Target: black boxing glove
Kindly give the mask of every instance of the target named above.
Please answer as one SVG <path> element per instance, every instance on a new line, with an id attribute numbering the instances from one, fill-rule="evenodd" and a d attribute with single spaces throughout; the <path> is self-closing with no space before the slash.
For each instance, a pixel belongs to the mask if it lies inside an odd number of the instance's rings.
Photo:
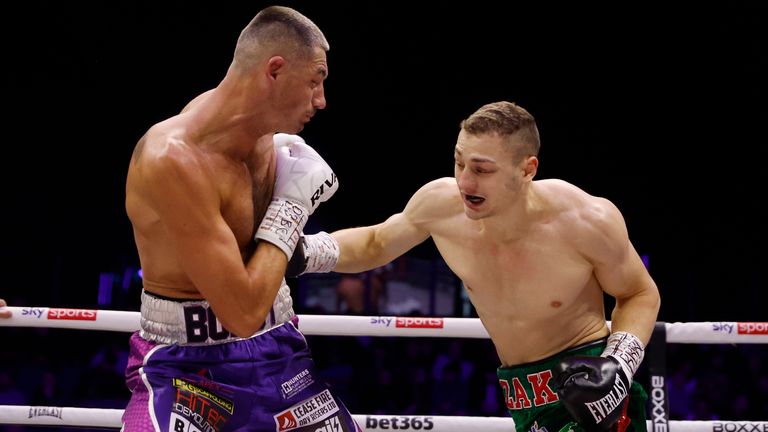
<path id="1" fill-rule="evenodd" d="M 331 271 L 337 264 L 340 252 L 338 242 L 328 233 L 322 231 L 313 235 L 301 235 L 293 254 L 287 265 L 285 277 L 295 277 L 307 273 L 326 273 Z"/>
<path id="2" fill-rule="evenodd" d="M 633 376 L 644 356 L 644 346 L 637 337 L 628 332 L 616 332 L 609 337 L 606 348 L 600 357 L 590 356 L 574 356 L 563 359 L 554 370 L 556 391 L 560 400 L 571 415 L 581 426 L 590 431 L 624 430 L 629 422 L 626 413 L 629 391 Z"/>

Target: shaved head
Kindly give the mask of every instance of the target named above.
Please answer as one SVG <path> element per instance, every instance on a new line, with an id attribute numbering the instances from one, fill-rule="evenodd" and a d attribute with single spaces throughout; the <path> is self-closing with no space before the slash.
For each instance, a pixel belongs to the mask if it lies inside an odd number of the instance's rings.
<path id="1" fill-rule="evenodd" d="M 280 6 L 271 6 L 259 12 L 240 34 L 235 50 L 233 65 L 236 69 L 244 71 L 249 69 L 262 59 L 277 55 L 294 57 L 300 59 L 310 59 L 317 48 L 328 51 L 329 45 L 321 30 L 309 19 L 294 9 Z"/>

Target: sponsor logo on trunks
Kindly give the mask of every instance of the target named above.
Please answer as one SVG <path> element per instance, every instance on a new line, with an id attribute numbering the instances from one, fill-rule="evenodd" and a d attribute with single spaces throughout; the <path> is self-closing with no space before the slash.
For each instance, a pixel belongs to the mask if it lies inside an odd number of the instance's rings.
<path id="1" fill-rule="evenodd" d="M 217 432 L 223 429 L 224 424 L 229 420 L 230 416 L 234 411 L 234 406 L 233 402 L 197 385 L 181 379 L 175 378 L 171 381 L 176 389 L 175 401 L 172 406 L 174 412 L 179 414 L 171 417 L 170 430 L 190 432 L 196 431 L 203 432 Z"/>
<path id="2" fill-rule="evenodd" d="M 46 317 L 50 320 L 72 320 L 95 321 L 97 317 L 97 310 L 77 309 L 68 309 L 50 308 Z"/>
<path id="3" fill-rule="evenodd" d="M 209 406 L 199 405 L 196 408 L 202 412 L 195 411 L 194 408 L 184 405 L 184 401 L 173 403 L 173 410 L 176 411 L 171 413 L 170 431 L 183 431 L 190 432 L 194 431 L 205 432 L 220 432 L 228 417 L 223 416 L 220 411 L 216 410 Z"/>
<path id="4" fill-rule="evenodd" d="M 194 426 L 191 422 L 177 414 L 172 412 L 170 416 L 170 420 L 168 428 L 169 432 L 202 432 L 201 430 Z"/>
<path id="5" fill-rule="evenodd" d="M 275 417 L 277 425 L 277 431 L 286 431 L 297 428 L 298 424 L 296 420 L 291 411 L 286 411 Z"/>
<path id="6" fill-rule="evenodd" d="M 328 388 L 320 393 L 304 400 L 292 406 L 286 410 L 274 416 L 277 432 L 282 432 L 300 428 L 301 431 L 314 429 L 304 429 L 303 427 L 316 424 L 322 422 L 338 412 L 339 408 Z M 323 427 L 316 429 L 321 432 L 327 432 Z"/>
<path id="7" fill-rule="evenodd" d="M 444 328 L 444 319 L 442 318 L 409 317 L 396 317 L 396 328 Z"/>
<path id="8" fill-rule="evenodd" d="M 403 416 L 366 416 L 365 425 L 366 430 L 378 429 L 387 430 L 391 429 L 398 430 L 432 430 L 434 427 L 433 418 L 429 416 L 411 416 L 407 417 Z"/>
<path id="9" fill-rule="evenodd" d="M 29 407 L 28 418 L 43 417 L 54 417 L 62 420 L 62 408 L 58 407 L 44 407 L 38 406 L 36 407 Z"/>
<path id="10" fill-rule="evenodd" d="M 738 334 L 755 334 L 764 335 L 768 334 L 768 322 L 738 322 Z"/>
<path id="11" fill-rule="evenodd" d="M 666 407 L 666 392 L 664 376 L 656 375 L 651 375 L 651 384 L 652 388 L 651 393 L 651 399 L 652 407 L 651 409 L 653 432 L 668 432 L 668 419 Z"/>
<path id="12" fill-rule="evenodd" d="M 321 424 L 312 424 L 307 426 L 295 428 L 292 432 L 348 432 L 349 430 L 347 426 L 342 422 L 338 416 L 334 416 L 327 419 Z"/>
<path id="13" fill-rule="evenodd" d="M 713 432 L 768 432 L 768 423 L 764 422 L 736 421 L 726 422 L 714 421 L 712 429 Z"/>
<path id="14" fill-rule="evenodd" d="M 215 394 L 195 384 L 177 378 L 173 378 L 173 383 L 174 387 L 206 398 L 231 414 L 233 413 L 234 405 L 232 401 Z"/>
<path id="15" fill-rule="evenodd" d="M 509 410 L 518 410 L 545 405 L 557 402 L 559 398 L 549 385 L 553 375 L 551 370 L 545 370 L 529 374 L 525 377 L 530 385 L 530 391 L 520 382 L 520 377 L 514 377 L 510 380 L 504 379 L 499 379 L 499 383 L 504 393 L 506 405 Z"/>
<path id="16" fill-rule="evenodd" d="M 46 309 L 44 308 L 23 308 L 21 314 L 23 316 L 33 316 L 37 318 L 41 318 Z"/>
<path id="17" fill-rule="evenodd" d="M 190 376 L 186 377 L 186 381 L 196 386 L 219 394 L 226 398 L 235 396 L 233 390 L 226 388 L 221 384 L 212 380 L 212 374 L 208 368 L 202 368 L 196 372 L 194 377 Z"/>
<path id="18" fill-rule="evenodd" d="M 548 432 L 547 428 L 545 427 L 539 427 L 537 421 L 534 421 L 534 422 L 530 429 L 530 432 Z"/>
<path id="19" fill-rule="evenodd" d="M 281 384 L 281 388 L 283 395 L 285 399 L 289 398 L 307 387 L 313 383 L 314 383 L 314 380 L 307 369 L 305 369 L 300 372 L 290 379 L 286 381 Z"/>
<path id="20" fill-rule="evenodd" d="M 333 416 L 325 421 L 321 427 L 317 428 L 313 427 L 309 429 L 314 432 L 341 432 L 345 430 L 342 426 L 342 424 L 337 416 Z"/>

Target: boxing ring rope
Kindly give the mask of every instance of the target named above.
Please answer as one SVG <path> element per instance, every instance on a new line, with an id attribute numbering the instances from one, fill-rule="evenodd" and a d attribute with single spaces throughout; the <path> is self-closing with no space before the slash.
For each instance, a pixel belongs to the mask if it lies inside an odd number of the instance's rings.
<path id="1" fill-rule="evenodd" d="M 337 336 L 427 337 L 476 338 L 489 338 L 489 335 L 478 318 L 440 318 L 418 317 L 310 315 L 299 314 L 299 327 L 304 335 Z M 7 307 L 13 314 L 12 318 L 0 320 L 0 327 L 39 327 L 132 332 L 140 329 L 140 312 L 104 310 L 54 308 L 42 307 Z M 768 322 L 686 322 L 665 323 L 667 343 L 688 343 L 695 344 L 768 343 Z"/>
<path id="2" fill-rule="evenodd" d="M 470 430 L 481 430 L 487 432 L 514 432 L 514 422 L 511 418 L 495 417 L 421 416 L 383 415 L 353 415 L 356 422 L 367 432 L 396 429 L 411 430 L 430 430 L 444 432 L 464 432 Z M 123 410 L 88 408 L 16 406 L 0 405 L 0 424 L 11 424 L 49 426 L 75 426 L 120 429 Z M 768 428 L 768 422 L 752 421 L 670 421 L 670 432 L 762 432 Z M 648 420 L 648 429 L 652 430 L 651 420 Z"/>
<path id="3" fill-rule="evenodd" d="M 300 329 L 306 335 L 345 336 L 446 337 L 473 338 L 490 338 L 478 318 L 458 318 L 371 316 L 298 315 Z M 0 319 L 0 327 L 37 327 L 130 332 L 139 330 L 140 312 L 38 307 L 7 307 L 2 309 L 12 311 L 12 318 Z M 123 410 L 90 408 L 0 405 L 0 424 L 46 425 L 109 428 L 120 428 Z M 504 417 L 370 415 L 369 415 L 352 415 L 365 432 L 394 429 L 431 430 L 442 432 L 460 432 L 475 429 L 493 432 L 514 432 L 514 420 Z M 696 323 L 657 323 L 657 329 L 661 329 L 664 339 L 662 343 L 768 343 L 768 322 L 700 322 Z M 647 420 L 649 432 L 768 432 L 768 421 L 682 421 L 668 420 L 657 415 L 656 408 L 662 409 L 661 402 L 656 403 L 653 398 L 652 420 Z"/>

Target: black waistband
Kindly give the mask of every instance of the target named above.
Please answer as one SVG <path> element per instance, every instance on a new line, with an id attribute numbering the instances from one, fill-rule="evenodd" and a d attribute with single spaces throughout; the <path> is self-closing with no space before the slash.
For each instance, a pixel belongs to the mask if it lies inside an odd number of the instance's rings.
<path id="1" fill-rule="evenodd" d="M 501 367 L 505 369 L 518 368 L 523 368 L 545 363 L 551 362 L 552 360 L 566 356 L 570 353 L 575 351 L 579 351 L 606 344 L 607 336 L 593 341 L 587 342 L 567 349 L 545 358 L 531 362 Z"/>
<path id="2" fill-rule="evenodd" d="M 146 290 L 145 288 L 144 291 L 145 293 L 150 296 L 158 299 L 176 302 L 180 303 L 193 301 L 197 302 L 207 300 L 204 298 L 177 298 L 160 295 Z"/>

